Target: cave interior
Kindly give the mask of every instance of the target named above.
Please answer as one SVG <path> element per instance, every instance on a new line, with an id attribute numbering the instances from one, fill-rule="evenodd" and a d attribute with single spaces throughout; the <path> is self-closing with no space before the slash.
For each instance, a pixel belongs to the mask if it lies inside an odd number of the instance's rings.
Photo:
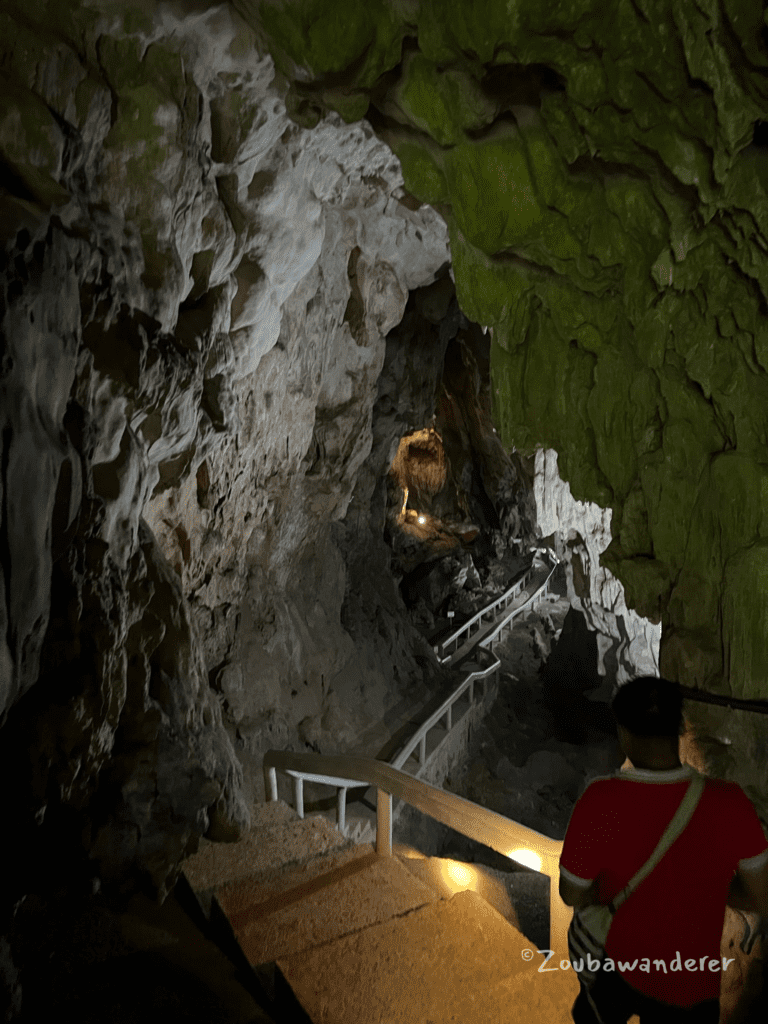
<path id="1" fill-rule="evenodd" d="M 243 841 L 268 798 L 262 762 L 268 750 L 390 759 L 464 676 L 437 655 L 445 639 L 501 594 L 547 550 L 556 561 L 546 598 L 519 615 L 496 645 L 498 693 L 436 777 L 436 785 L 560 841 L 585 785 L 624 763 L 609 705 L 616 687 L 635 675 L 661 674 L 685 687 L 683 760 L 707 775 L 739 783 L 768 827 L 768 12 L 750 0 L 581 0 L 553 7 L 531 0 L 230 0 L 5 2 L 0 11 L 0 623 L 0 761 L 5 782 L 6 878 L 0 903 L 0 1008 L 8 1021 L 35 1022 L 56 1015 L 139 1024 L 151 1005 L 175 1021 L 268 1022 L 277 1004 L 227 931 L 213 933 L 183 871 L 191 856 Z M 403 814 L 395 829 L 403 848 L 493 870 L 537 876 L 517 918 L 526 935 L 543 928 L 541 874 L 424 816 Z M 722 994 L 725 1022 L 765 1018 L 762 956 L 738 951 L 741 918 L 727 910 L 723 942 L 737 963 Z M 335 821 L 336 794 L 311 780 L 303 787 L 304 813 Z M 375 820 L 376 789 L 349 788 L 348 821 Z M 296 793 L 281 774 L 278 796 L 290 805 Z"/>

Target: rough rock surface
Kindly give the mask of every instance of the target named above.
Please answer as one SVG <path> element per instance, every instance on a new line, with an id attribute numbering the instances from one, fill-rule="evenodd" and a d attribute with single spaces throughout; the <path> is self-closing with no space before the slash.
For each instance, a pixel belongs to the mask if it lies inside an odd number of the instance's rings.
<path id="1" fill-rule="evenodd" d="M 364 124 L 348 128 L 335 113 L 310 131 L 291 124 L 274 84 L 273 61 L 258 55 L 252 31 L 225 5 L 204 10 L 174 4 L 114 9 L 7 4 L 0 16 L 0 64 L 7 98 L 0 121 L 0 155 L 5 170 L 0 210 L 3 243 L 2 480 L 0 682 L 4 768 L 19 778 L 9 815 L 17 818 L 18 850 L 44 847 L 46 834 L 91 858 L 90 872 L 104 880 L 142 873 L 161 894 L 172 883 L 179 860 L 204 832 L 219 840 L 235 836 L 249 821 L 241 764 L 233 751 L 230 707 L 252 732 L 274 738 L 285 725 L 279 704 L 287 677 L 306 690 L 294 707 L 312 741 L 319 712 L 333 735 L 351 728 L 327 683 L 352 657 L 353 643 L 339 622 L 346 589 L 343 560 L 330 536 L 331 523 L 343 519 L 372 442 L 371 417 L 388 331 L 401 319 L 410 291 L 432 280 L 448 258 L 446 227 L 437 213 L 406 198 L 394 156 Z M 41 866 L 28 862 L 25 880 Z"/>
<path id="2" fill-rule="evenodd" d="M 764 638 L 768 594 L 762 584 L 768 541 L 762 502 L 767 448 L 768 368 L 764 306 L 768 292 L 766 172 L 767 48 L 763 16 L 756 5 L 665 2 L 655 5 L 589 0 L 545 10 L 537 0 L 515 4 L 458 2 L 447 19 L 438 5 L 344 4 L 344 40 L 331 42 L 334 4 L 317 20 L 313 0 L 288 5 L 240 0 L 238 7 L 263 35 L 290 84 L 289 107 L 308 124 L 330 106 L 352 120 L 365 115 L 401 159 L 407 188 L 446 215 L 460 306 L 469 318 L 494 328 L 492 363 L 497 413 L 504 441 L 531 452 L 538 446 L 555 449 L 574 497 L 612 510 L 612 539 L 602 561 L 624 585 L 629 607 L 662 625 L 661 668 L 683 681 L 749 697 L 761 693 L 768 663 Z"/>
<path id="3" fill-rule="evenodd" d="M 545 15 L 539 3 L 521 3 L 511 21 L 498 5 L 458 5 L 450 24 L 435 6 L 344 0 L 343 32 L 325 2 L 63 4 L 8 1 L 0 13 L 0 243 L 0 565 L 0 769 L 14 784 L 7 795 L 9 905 L 39 884 L 78 892 L 140 876 L 161 896 L 200 835 L 233 839 L 248 822 L 247 789 L 265 745 L 346 748 L 425 667 L 430 654 L 406 618 L 383 533 L 391 497 L 382 479 L 399 435 L 438 416 L 456 474 L 440 512 L 457 506 L 484 526 L 496 553 L 530 529 L 530 503 L 498 524 L 499 508 L 524 491 L 525 472 L 490 434 L 490 394 L 434 389 L 444 355 L 483 380 L 487 359 L 476 324 L 492 325 L 496 410 L 507 445 L 555 448 L 574 495 L 612 511 L 613 540 L 602 559 L 623 582 L 630 606 L 664 624 L 661 667 L 684 680 L 758 694 L 764 666 L 762 588 L 766 362 L 762 320 L 766 53 L 756 18 L 730 2 L 709 12 L 669 2 L 659 23 L 644 19 L 642 5 L 618 4 L 614 21 L 588 2 Z M 741 782 L 764 754 L 765 736 L 754 716 L 741 734 L 709 709 L 701 718 L 713 765 Z M 0 943 L 4 984 L 18 1003 L 15 951 Z M 479 561 L 462 557 L 463 590 L 477 592 Z M 534 771 L 570 785 L 561 760 L 549 758 Z M 583 536 L 582 563 L 595 569 L 601 540 Z M 461 312 L 445 276 L 449 239 Z M 738 761 L 730 754 L 731 736 L 746 743 Z M 642 62 L 662 71 L 651 86 Z M 413 319 L 392 333 L 412 301 Z M 524 765 L 500 765 L 511 780 Z"/>
<path id="4" fill-rule="evenodd" d="M 596 631 L 598 644 L 598 670 L 602 676 L 606 673 L 605 656 L 610 650 L 615 659 L 615 677 L 621 684 L 636 674 L 657 675 L 661 625 L 650 622 L 627 608 L 623 586 L 601 562 L 599 558 L 611 542 L 611 509 L 604 510 L 592 502 L 574 501 L 569 485 L 559 477 L 557 453 L 551 450 L 540 450 L 536 453 L 534 488 L 537 510 L 537 521 L 543 536 L 559 533 L 567 565 L 568 597 L 572 607 L 583 613 L 590 628 Z"/>

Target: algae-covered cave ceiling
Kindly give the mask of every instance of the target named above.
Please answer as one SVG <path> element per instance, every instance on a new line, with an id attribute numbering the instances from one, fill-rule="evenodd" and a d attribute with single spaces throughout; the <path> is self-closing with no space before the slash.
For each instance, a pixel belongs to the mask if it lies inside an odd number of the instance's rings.
<path id="1" fill-rule="evenodd" d="M 238 0 L 228 3 L 6 0 L 0 12 L 0 204 L 2 355 L 0 386 L 0 769 L 18 779 L 5 810 L 18 838 L 10 904 L 24 897 L 57 843 L 60 876 L 94 888 L 138 873 L 163 895 L 201 835 L 228 840 L 247 827 L 265 748 L 349 749 L 405 693 L 415 699 L 436 672 L 431 648 L 405 613 L 404 596 L 427 621 L 459 579 L 480 587 L 476 564 L 534 539 L 538 490 L 540 533 L 579 531 L 587 508 L 594 532 L 573 542 L 568 595 L 603 633 L 600 657 L 618 636 L 635 667 L 653 668 L 661 630 L 661 671 L 687 685 L 742 698 L 766 697 L 768 598 L 768 38 L 765 14 L 753 0 L 571 0 Z M 764 739 L 756 722 L 708 710 L 702 720 L 726 776 L 765 781 Z M 457 555 L 443 579 L 421 573 L 428 544 Z M 582 594 L 574 592 L 574 563 L 585 567 Z M 738 732 L 739 764 L 724 750 Z"/>
<path id="2" fill-rule="evenodd" d="M 576 497 L 613 510 L 612 541 L 602 560 L 624 584 L 629 606 L 662 625 L 661 667 L 671 678 L 744 696 L 758 696 L 768 668 L 765 629 L 768 619 L 768 525 L 764 517 L 768 446 L 768 37 L 762 5 L 751 2 L 531 2 L 255 3 L 239 0 L 236 8 L 257 26 L 289 84 L 288 108 L 307 125 L 332 108 L 350 121 L 365 116 L 400 158 L 406 187 L 420 200 L 434 205 L 447 220 L 459 301 L 467 316 L 493 328 L 492 370 L 496 413 L 504 441 L 522 450 L 543 446 L 558 451 L 560 470 Z"/>

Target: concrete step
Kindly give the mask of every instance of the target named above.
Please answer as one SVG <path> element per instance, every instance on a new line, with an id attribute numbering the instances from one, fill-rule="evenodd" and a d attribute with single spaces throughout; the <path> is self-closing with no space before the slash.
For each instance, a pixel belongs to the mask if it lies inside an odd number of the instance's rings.
<path id="1" fill-rule="evenodd" d="M 287 866 L 307 862 L 330 853 L 352 848 L 354 844 L 340 833 L 330 821 L 318 814 L 300 819 L 295 811 L 281 800 L 256 805 L 252 815 L 252 827 L 242 839 L 235 843 L 217 843 L 201 840 L 198 852 L 185 860 L 182 870 L 207 916 L 210 912 L 210 899 L 213 892 L 224 885 L 251 878 L 256 879 L 274 876 Z"/>
<path id="2" fill-rule="evenodd" d="M 430 1021 L 434 1024 L 468 1024 L 491 1021 L 501 1024 L 528 1024 L 532 1021 L 546 1021 L 550 1024 L 571 1024 L 570 1010 L 578 991 L 578 982 L 572 970 L 537 971 L 544 958 L 533 950 L 529 941 L 476 893 L 468 890 L 456 894 L 449 899 L 426 903 L 419 908 L 316 947 L 280 958 L 276 966 L 313 1024 L 411 1024 Z"/>
<path id="3" fill-rule="evenodd" d="M 430 887 L 411 873 L 394 857 L 379 857 L 370 845 L 360 845 L 282 870 L 279 876 L 270 879 L 241 881 L 216 889 L 216 898 L 250 964 L 256 967 L 299 953 L 436 901 L 438 897 Z"/>
<path id="4" fill-rule="evenodd" d="M 511 924 L 525 935 L 535 949 L 547 948 L 550 936 L 549 901 L 549 881 L 545 876 L 537 872 L 523 870 L 503 871 L 486 866 L 447 858 L 426 857 L 412 848 L 402 845 L 393 850 L 404 866 L 431 887 L 442 898 L 449 898 L 457 892 L 470 889 L 476 892 Z"/>

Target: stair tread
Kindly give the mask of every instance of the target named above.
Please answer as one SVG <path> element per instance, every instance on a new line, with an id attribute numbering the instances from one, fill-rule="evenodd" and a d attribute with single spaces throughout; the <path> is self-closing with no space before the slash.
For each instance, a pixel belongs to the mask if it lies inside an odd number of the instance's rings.
<path id="1" fill-rule="evenodd" d="M 349 848 L 352 844 L 326 819 L 319 815 L 301 819 L 293 812 L 293 819 L 277 809 L 269 825 L 258 824 L 236 843 L 213 843 L 202 839 L 199 851 L 184 861 L 183 871 L 192 887 L 198 894 L 241 879 L 268 876 L 280 871 L 284 866 L 314 859 L 331 851 Z M 262 820 L 269 823 L 270 817 L 265 813 Z"/>
<path id="2" fill-rule="evenodd" d="M 512 925 L 529 938 L 534 947 L 543 948 L 549 941 L 549 879 L 539 873 L 524 871 L 503 871 L 479 864 L 471 864 L 446 858 L 414 857 L 413 850 L 404 855 L 394 851 L 406 868 L 433 888 L 442 899 L 450 898 L 456 892 L 469 888 L 478 893 Z"/>
<path id="3" fill-rule="evenodd" d="M 477 893 L 512 925 L 520 930 L 518 918 L 503 877 L 503 872 L 495 872 L 488 868 L 449 859 L 436 857 L 422 858 L 411 858 L 399 856 L 398 858 L 406 869 L 429 886 L 443 899 L 450 898 L 458 892 L 469 889 Z"/>
<path id="4" fill-rule="evenodd" d="M 537 971 L 544 958 L 533 950 L 530 942 L 476 893 L 463 890 L 450 899 L 428 904 L 413 912 L 344 937 L 317 948 L 281 958 L 278 967 L 314 1024 L 411 1024 L 422 1021 L 474 1024 L 478 1021 L 499 1021 L 505 1024 L 528 1024 L 532 1021 L 547 1020 L 549 1024 L 571 1024 L 570 1009 L 580 986 L 572 970 Z M 524 959 L 526 950 L 533 952 L 531 959 Z"/>
<path id="5" fill-rule="evenodd" d="M 248 880 L 221 887 L 216 897 L 250 963 L 255 966 L 274 961 L 415 909 L 439 899 L 431 888 L 408 872 L 396 858 L 378 856 L 370 844 L 362 844 L 307 863 L 285 869 L 279 876 L 264 880 Z"/>

